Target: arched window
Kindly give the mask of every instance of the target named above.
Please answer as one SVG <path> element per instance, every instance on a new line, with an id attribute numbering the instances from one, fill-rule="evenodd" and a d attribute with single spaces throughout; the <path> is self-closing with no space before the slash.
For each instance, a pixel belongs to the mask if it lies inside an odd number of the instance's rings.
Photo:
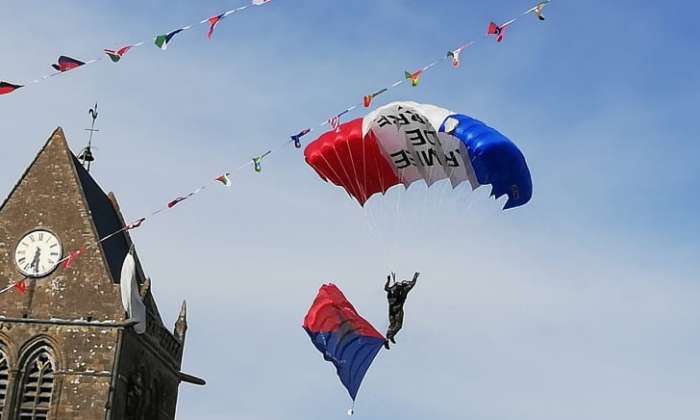
<path id="1" fill-rule="evenodd" d="M 26 358 L 24 364 L 22 381 L 19 389 L 20 395 L 17 419 L 24 420 L 47 419 L 49 412 L 53 392 L 54 378 L 54 372 L 56 369 L 56 364 L 51 349 L 45 345 L 38 345 Z"/>
<path id="2" fill-rule="evenodd" d="M 9 366 L 7 356 L 0 342 L 0 419 L 4 411 L 7 392 L 8 388 L 9 378 Z"/>

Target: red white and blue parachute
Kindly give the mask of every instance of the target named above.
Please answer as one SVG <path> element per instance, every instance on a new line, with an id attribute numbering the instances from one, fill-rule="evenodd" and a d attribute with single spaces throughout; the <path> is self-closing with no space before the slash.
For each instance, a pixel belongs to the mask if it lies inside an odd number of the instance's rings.
<path id="1" fill-rule="evenodd" d="M 327 132 L 305 148 L 305 160 L 323 179 L 343 188 L 362 205 L 376 193 L 384 193 L 393 186 L 401 184 L 406 187 L 421 179 L 429 186 L 440 180 L 449 179 L 453 188 L 468 180 L 473 190 L 482 185 L 492 184 L 492 194 L 496 199 L 507 194 L 506 209 L 524 205 L 532 197 L 532 181 L 524 156 L 514 143 L 494 129 L 475 119 L 432 105 L 409 102 L 395 102 L 379 108 L 364 117 L 342 124 L 335 130 Z"/>

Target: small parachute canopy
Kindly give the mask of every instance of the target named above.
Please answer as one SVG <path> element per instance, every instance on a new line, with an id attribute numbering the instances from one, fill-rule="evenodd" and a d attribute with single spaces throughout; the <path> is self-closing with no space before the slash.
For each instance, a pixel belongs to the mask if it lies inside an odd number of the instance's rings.
<path id="1" fill-rule="evenodd" d="M 375 193 L 384 193 L 393 186 L 401 184 L 406 187 L 421 179 L 429 186 L 440 180 L 449 179 L 453 188 L 468 180 L 473 190 L 482 185 L 491 184 L 493 197 L 509 196 L 504 208 L 517 207 L 528 202 L 532 195 L 532 181 L 524 156 L 513 142 L 494 129 L 475 119 L 436 106 L 411 102 L 396 102 L 381 107 L 364 117 L 341 125 L 336 130 L 325 133 L 305 149 L 306 162 L 325 180 L 342 187 L 362 205 Z"/>
<path id="2" fill-rule="evenodd" d="M 134 256 L 129 252 L 124 260 L 121 271 L 120 283 L 121 295 L 123 307 L 129 318 L 137 322 L 134 326 L 135 331 L 139 334 L 143 334 L 146 329 L 146 308 L 140 297 L 138 285 L 136 279 L 136 270 Z"/>
<path id="3" fill-rule="evenodd" d="M 309 335 L 313 344 L 322 353 L 325 360 L 333 363 L 341 381 L 354 401 L 366 372 L 384 343 L 385 339 L 372 325 L 360 316 L 352 305 L 335 285 L 329 284 L 321 287 L 314 301 L 305 318 L 303 327 Z"/>

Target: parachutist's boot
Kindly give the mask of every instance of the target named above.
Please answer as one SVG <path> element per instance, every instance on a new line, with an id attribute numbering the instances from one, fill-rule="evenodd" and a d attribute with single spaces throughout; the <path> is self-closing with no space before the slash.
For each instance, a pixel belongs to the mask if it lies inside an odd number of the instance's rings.
<path id="1" fill-rule="evenodd" d="M 388 339 L 387 341 L 386 339 L 384 342 L 384 347 L 388 350 L 390 350 L 389 343 Z"/>

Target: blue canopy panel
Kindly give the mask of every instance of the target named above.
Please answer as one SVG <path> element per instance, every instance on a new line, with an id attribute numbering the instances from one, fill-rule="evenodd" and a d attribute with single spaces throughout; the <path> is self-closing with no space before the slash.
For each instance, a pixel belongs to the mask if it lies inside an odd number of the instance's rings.
<path id="1" fill-rule="evenodd" d="M 450 134 L 457 138 L 465 145 L 473 168 L 479 184 L 492 184 L 492 194 L 497 199 L 505 194 L 509 196 L 504 209 L 514 208 L 525 204 L 532 198 L 532 182 L 530 172 L 523 155 L 514 143 L 497 131 L 480 121 L 461 114 L 456 114 L 448 116 L 440 127 L 440 132 L 445 132 L 445 126 L 448 119 L 456 120 L 457 124 Z"/>
<path id="2" fill-rule="evenodd" d="M 334 332 L 316 333 L 306 329 L 315 347 L 322 353 L 325 360 L 333 363 L 336 368 L 337 374 L 354 401 L 366 372 L 383 345 L 385 339 L 362 335 L 355 331 L 344 329 Z"/>

